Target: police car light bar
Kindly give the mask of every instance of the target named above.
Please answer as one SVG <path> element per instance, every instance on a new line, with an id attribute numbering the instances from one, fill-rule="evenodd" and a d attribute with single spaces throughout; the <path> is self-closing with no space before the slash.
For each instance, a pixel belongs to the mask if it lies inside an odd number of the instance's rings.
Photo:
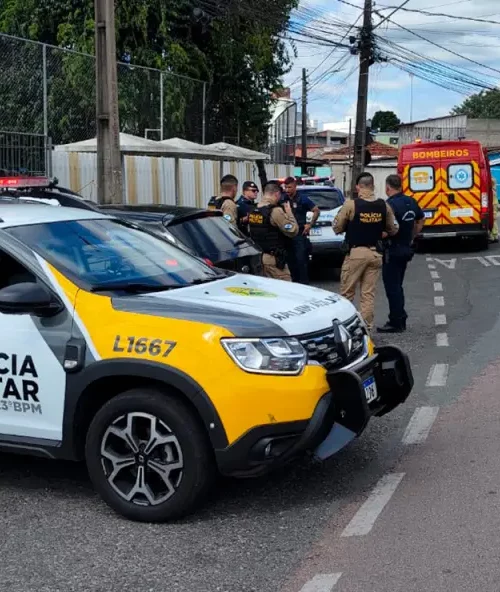
<path id="1" fill-rule="evenodd" d="M 0 177 L 0 188 L 19 188 L 42 187 L 48 187 L 52 184 L 49 179 L 45 177 Z"/>

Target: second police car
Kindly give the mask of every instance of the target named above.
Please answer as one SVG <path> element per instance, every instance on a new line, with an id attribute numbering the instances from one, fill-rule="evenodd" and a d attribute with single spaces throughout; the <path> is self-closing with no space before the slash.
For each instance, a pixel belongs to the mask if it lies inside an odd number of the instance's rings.
<path id="1" fill-rule="evenodd" d="M 371 416 L 384 415 L 406 400 L 414 384 L 407 356 L 395 347 L 374 348 L 362 321 L 352 304 L 332 292 L 251 276 L 217 270 L 136 225 L 93 211 L 28 203 L 2 203 L 0 199 L 0 449 L 60 459 L 85 460 L 95 488 L 114 510 L 134 520 L 161 521 L 181 516 L 203 501 L 217 471 L 230 476 L 260 475 L 308 450 L 324 460 L 363 432 Z"/>

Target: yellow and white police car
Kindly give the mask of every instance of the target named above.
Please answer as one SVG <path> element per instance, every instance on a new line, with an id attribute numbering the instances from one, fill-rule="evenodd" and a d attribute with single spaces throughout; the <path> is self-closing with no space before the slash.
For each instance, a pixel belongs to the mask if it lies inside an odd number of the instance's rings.
<path id="1" fill-rule="evenodd" d="M 0 446 L 2 450 L 59 459 L 85 460 L 95 488 L 112 509 L 134 520 L 160 521 L 184 515 L 202 501 L 217 471 L 232 476 L 258 475 L 311 450 L 320 460 L 329 457 L 362 432 L 372 416 L 385 414 L 407 399 L 414 383 L 406 354 L 393 347 L 375 349 L 355 308 L 341 296 L 314 288 L 217 270 L 139 227 L 95 211 L 0 199 Z"/>

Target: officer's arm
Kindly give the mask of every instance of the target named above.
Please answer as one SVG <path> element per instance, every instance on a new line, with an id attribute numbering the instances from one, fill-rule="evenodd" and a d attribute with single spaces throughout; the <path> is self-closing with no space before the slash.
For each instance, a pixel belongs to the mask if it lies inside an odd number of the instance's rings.
<path id="1" fill-rule="evenodd" d="M 270 220 L 272 225 L 276 227 L 286 236 L 290 238 L 295 237 L 298 233 L 299 229 L 298 224 L 293 213 L 288 214 L 280 208 L 274 208 L 271 213 L 271 217 Z"/>
<path id="2" fill-rule="evenodd" d="M 314 206 L 311 211 L 313 212 L 313 218 L 312 216 L 311 226 L 314 226 L 318 219 L 320 215 L 320 210 L 318 206 L 314 205 Z"/>
<path id="3" fill-rule="evenodd" d="M 227 200 L 222 203 L 221 210 L 224 214 L 224 218 L 233 224 L 237 224 L 236 223 L 238 216 L 238 212 L 237 207 L 234 201 Z"/>
<path id="4" fill-rule="evenodd" d="M 415 201 L 416 217 L 415 226 L 414 224 L 413 238 L 414 238 L 419 234 L 420 234 L 424 226 L 425 222 L 425 218 L 424 214 L 422 210 L 416 201 L 417 200 L 413 200 Z"/>
<path id="5" fill-rule="evenodd" d="M 354 203 L 352 200 L 344 203 L 341 209 L 335 218 L 332 225 L 334 230 L 335 234 L 341 234 L 345 232 L 349 221 L 351 218 L 351 214 Z"/>
<path id="6" fill-rule="evenodd" d="M 386 222 L 386 231 L 389 236 L 393 236 L 397 234 L 399 229 L 399 226 L 397 222 L 393 211 L 390 205 L 386 204 L 387 211 Z"/>

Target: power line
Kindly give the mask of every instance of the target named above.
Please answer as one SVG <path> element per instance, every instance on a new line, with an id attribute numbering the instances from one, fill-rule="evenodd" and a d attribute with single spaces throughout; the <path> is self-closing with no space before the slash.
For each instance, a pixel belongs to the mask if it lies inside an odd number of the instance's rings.
<path id="1" fill-rule="evenodd" d="M 404 7 L 411 0 L 405 0 L 400 6 L 395 8 L 389 15 L 385 17 L 378 23 L 372 28 L 374 29 L 378 28 L 380 26 L 385 22 L 389 20 L 394 14 L 400 10 L 402 10 Z"/>
<path id="2" fill-rule="evenodd" d="M 476 65 L 500 74 L 500 70 L 491 67 L 481 63 L 477 61 L 462 55 L 433 41 L 432 41 L 416 32 L 411 30 L 406 27 L 395 22 L 388 18 L 388 21 L 396 25 L 400 28 L 410 33 L 414 36 L 434 46 L 455 56 L 468 61 Z M 378 14 L 378 11 L 374 11 Z"/>
<path id="3" fill-rule="evenodd" d="M 456 20 L 460 20 L 472 22 L 479 22 L 483 23 L 490 24 L 500 25 L 500 21 L 493 21 L 480 18 L 468 17 L 456 15 L 452 15 L 443 13 L 439 13 L 431 12 L 425 10 L 404 8 L 398 8 L 401 10 L 406 12 L 422 14 L 426 16 L 438 17 L 448 18 Z M 391 9 L 396 7 L 390 5 L 389 7 L 385 7 L 381 10 L 386 10 Z M 347 3 L 346 0 L 339 0 L 340 2 Z"/>

